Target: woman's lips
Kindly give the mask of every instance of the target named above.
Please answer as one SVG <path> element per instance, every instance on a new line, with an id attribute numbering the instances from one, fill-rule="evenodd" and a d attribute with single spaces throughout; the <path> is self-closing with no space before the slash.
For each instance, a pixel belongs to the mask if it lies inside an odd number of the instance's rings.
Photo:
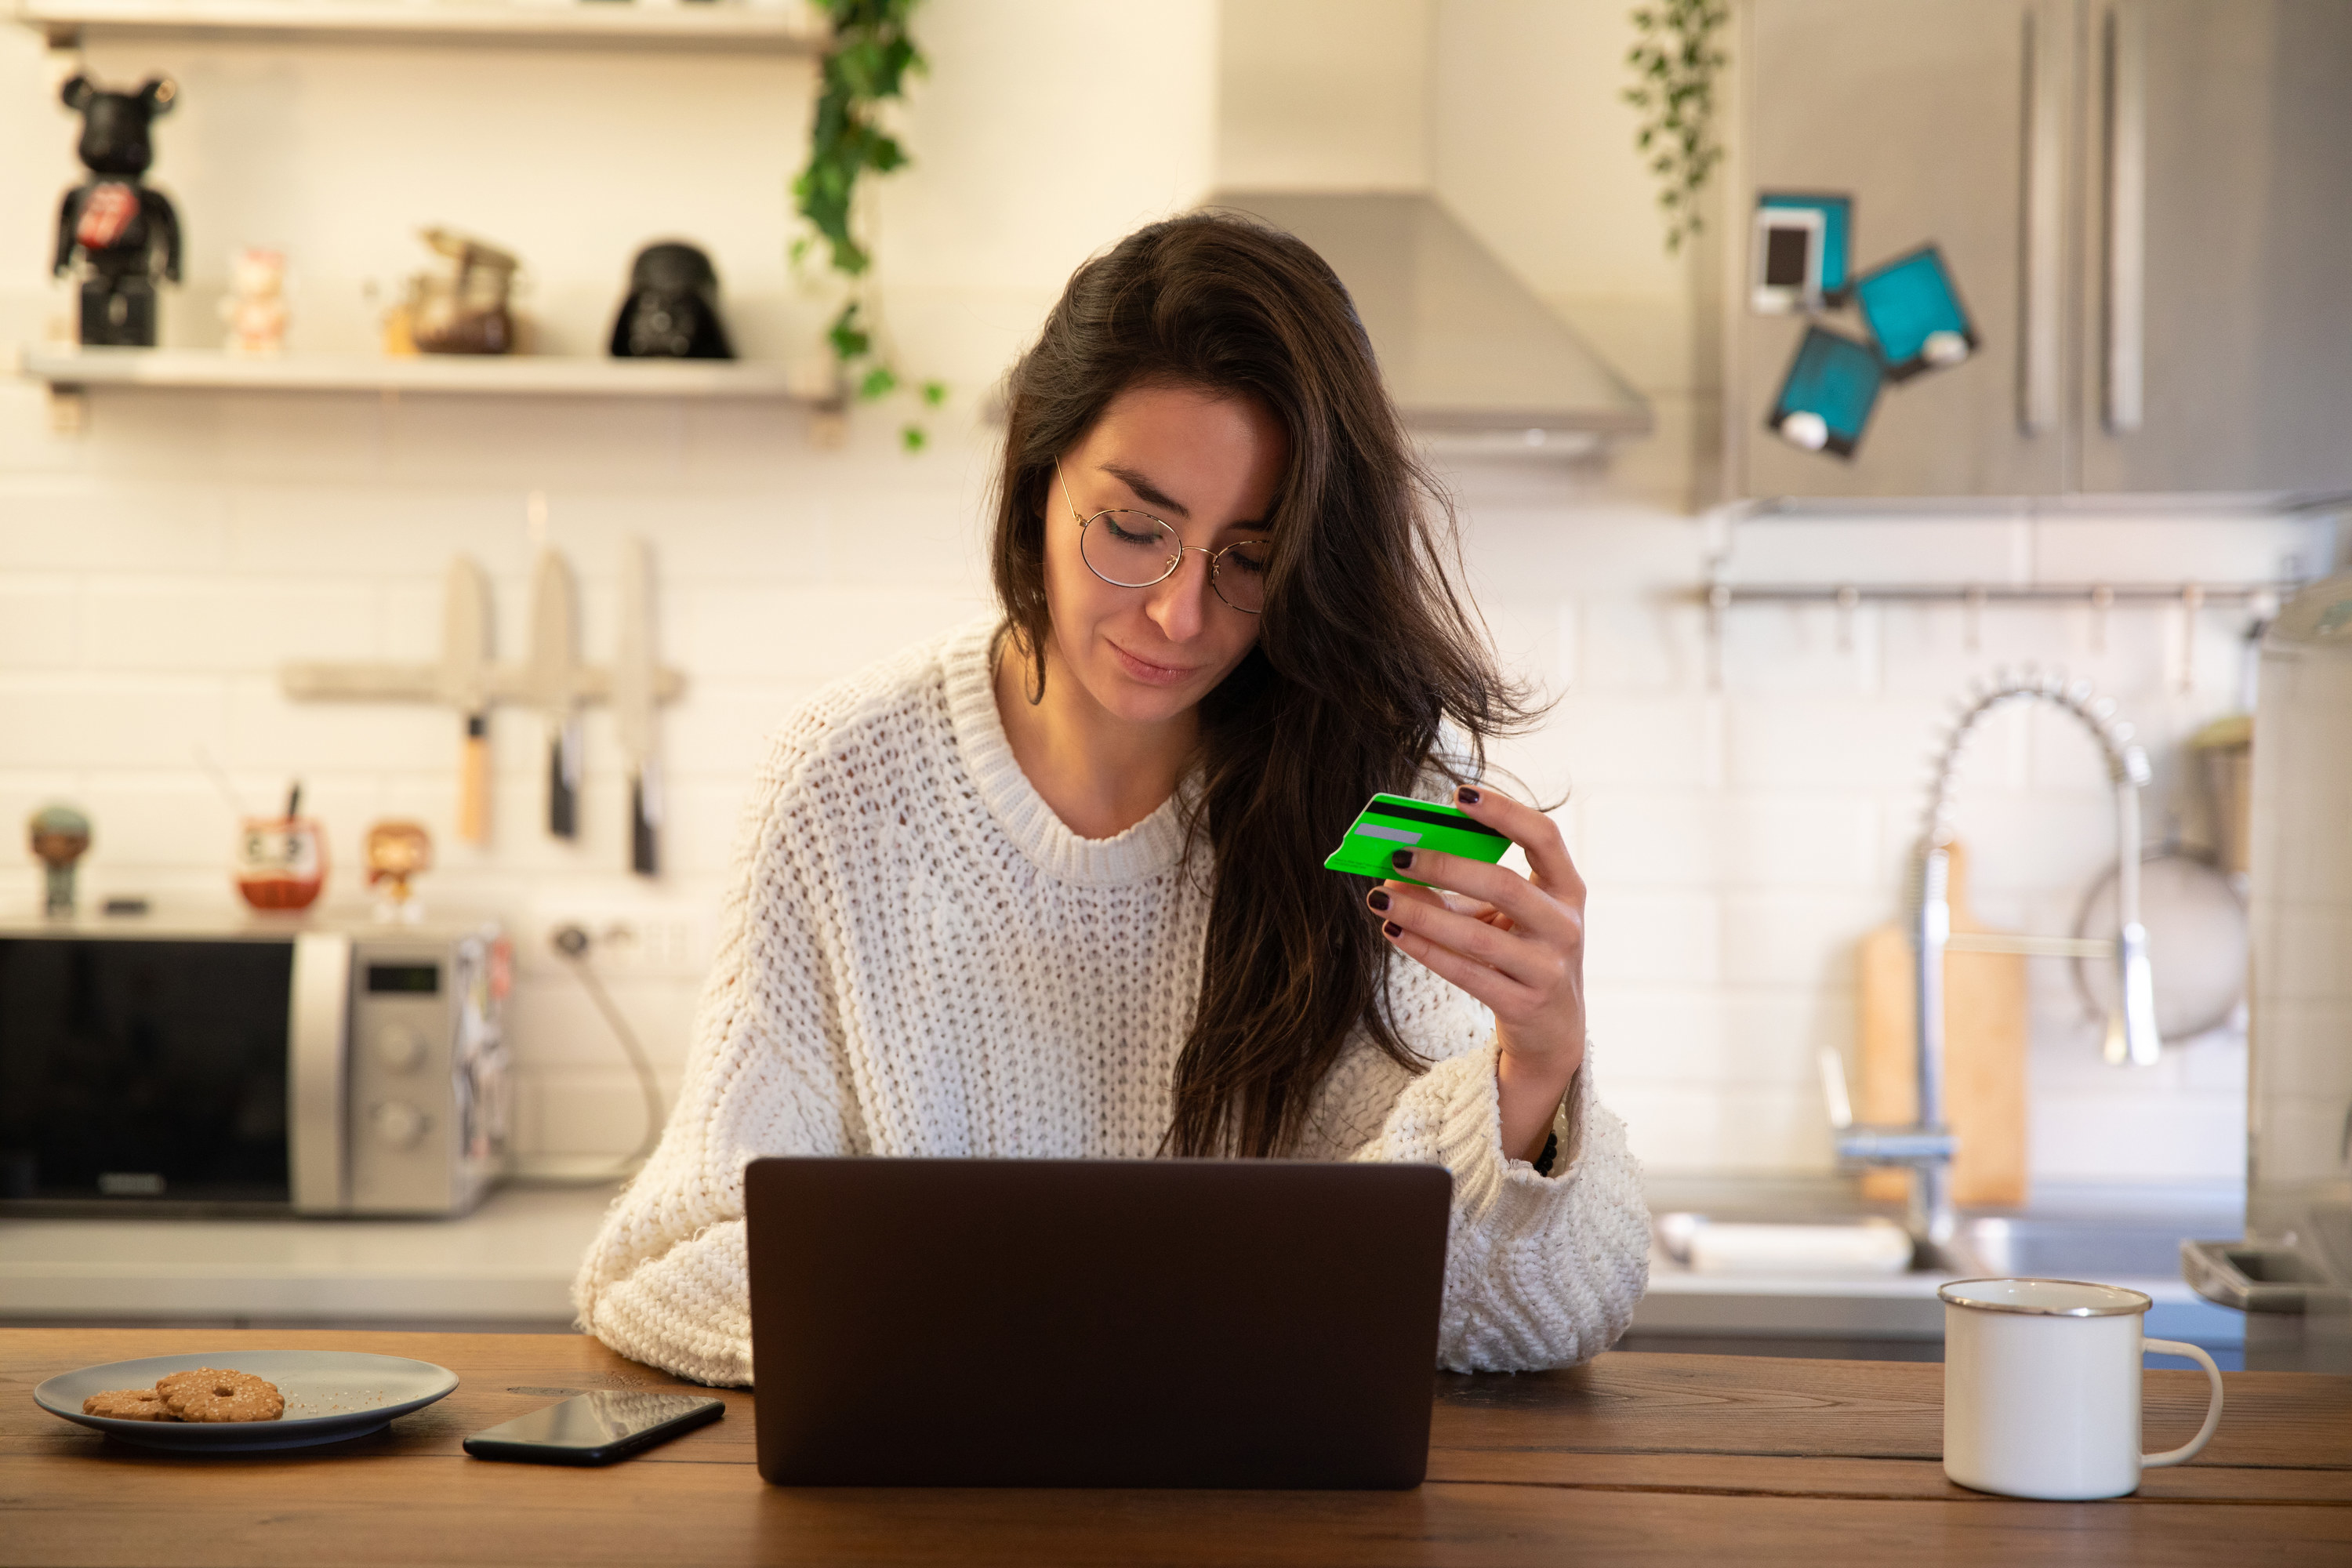
<path id="1" fill-rule="evenodd" d="M 1129 676 L 1139 681 L 1157 686 L 1174 686 L 1189 679 L 1196 671 L 1196 667 L 1173 667 L 1158 664 L 1139 658 L 1117 644 L 1105 639 Z"/>

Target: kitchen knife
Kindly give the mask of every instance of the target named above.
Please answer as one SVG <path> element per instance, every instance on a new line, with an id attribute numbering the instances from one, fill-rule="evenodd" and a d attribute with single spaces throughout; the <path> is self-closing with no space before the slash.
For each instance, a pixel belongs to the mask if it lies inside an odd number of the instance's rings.
<path id="1" fill-rule="evenodd" d="M 549 799 L 548 826 L 551 835 L 570 840 L 578 837 L 578 796 L 582 769 L 578 697 L 576 588 L 568 564 L 556 549 L 542 549 L 534 572 L 531 613 L 531 647 L 528 680 L 533 700 L 547 712 L 550 723 Z"/>
<path id="2" fill-rule="evenodd" d="M 630 771 L 630 852 L 632 871 L 652 877 L 658 871 L 658 831 L 662 812 L 659 764 L 655 753 L 656 679 L 650 549 L 643 539 L 633 537 L 624 542 L 620 574 L 620 618 L 617 647 L 611 678 L 617 736 Z"/>
<path id="3" fill-rule="evenodd" d="M 488 786 L 489 783 L 488 658 L 491 639 L 491 602 L 488 583 L 478 563 L 461 554 L 450 562 L 445 594 L 442 664 L 439 682 L 443 698 L 457 709 L 463 721 L 457 808 L 457 835 L 464 841 L 480 846 L 488 842 Z"/>

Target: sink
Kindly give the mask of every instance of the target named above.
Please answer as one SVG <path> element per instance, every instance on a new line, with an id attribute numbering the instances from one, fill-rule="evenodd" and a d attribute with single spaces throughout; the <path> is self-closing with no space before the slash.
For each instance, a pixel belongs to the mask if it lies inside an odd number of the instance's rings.
<path id="1" fill-rule="evenodd" d="M 1948 1255 L 1914 1263 L 1913 1276 L 1942 1274 L 2183 1282 L 2182 1241 L 2239 1237 L 2244 1226 L 2242 1190 L 2215 1184 L 2094 1184 L 2052 1181 L 2038 1184 L 2032 1208 L 1964 1210 Z M 1850 1175 L 1798 1178 L 1653 1177 L 1646 1193 L 1660 1227 L 1661 1261 L 1687 1263 L 1673 1234 L 1676 1211 L 1746 1225 L 1813 1226 L 1901 1218 L 1899 1208 L 1864 1201 Z"/>
<path id="2" fill-rule="evenodd" d="M 2193 1227 L 2137 1216 L 2102 1219 L 1980 1216 L 1961 1221 L 1950 1265 L 1990 1275 L 2075 1279 L 2102 1281 L 2121 1278 L 2179 1279 L 2181 1268 L 2179 1249 L 2182 1240 L 2202 1238 Z"/>
<path id="3" fill-rule="evenodd" d="M 1943 1266 L 1868 1276 L 1820 1269 L 1704 1271 L 1677 1258 L 1677 1214 L 1717 1223 L 1797 1230 L 1901 1218 L 1899 1208 L 1865 1200 L 1851 1173 L 1756 1176 L 1668 1173 L 1649 1176 L 1644 1192 L 1660 1231 L 1647 1294 L 1635 1314 L 1632 1329 L 1641 1348 L 1714 1348 L 1730 1353 L 1774 1353 L 1780 1342 L 1844 1346 L 1836 1354 L 1877 1354 L 1889 1345 L 1932 1349 L 1941 1342 L 1946 1310 L 1935 1293 L 1945 1278 L 2030 1276 L 2127 1285 L 2152 1297 L 2146 1333 L 2204 1345 L 2226 1360 L 2246 1342 L 2248 1315 L 2199 1298 L 2183 1277 L 2180 1242 L 2243 1236 L 2243 1190 L 2220 1183 L 2036 1182 L 2032 1207 L 1964 1211 Z"/>

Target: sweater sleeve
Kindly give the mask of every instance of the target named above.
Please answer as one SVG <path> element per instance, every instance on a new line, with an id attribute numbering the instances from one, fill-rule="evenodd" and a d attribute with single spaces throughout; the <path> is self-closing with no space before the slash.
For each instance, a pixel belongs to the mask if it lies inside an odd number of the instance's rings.
<path id="1" fill-rule="evenodd" d="M 1406 1003 L 1396 1021 L 1407 1042 L 1435 1063 L 1413 1078 L 1363 1044 L 1350 1071 L 1335 1071 L 1327 1127 L 1338 1152 L 1355 1159 L 1444 1164 L 1454 1178 L 1438 1360 L 1451 1371 L 1526 1371 L 1564 1366 L 1590 1359 L 1622 1334 L 1646 1287 L 1650 1235 L 1638 1166 L 1627 1146 L 1623 1124 L 1594 1093 L 1594 1051 L 1591 1043 L 1554 1124 L 1560 1144 L 1549 1176 L 1505 1152 L 1501 1142 L 1497 1047 L 1485 1010 L 1416 964 L 1392 977 L 1392 995 Z"/>
<path id="2" fill-rule="evenodd" d="M 1440 1364 L 1452 1371 L 1524 1371 L 1569 1365 L 1589 1359 L 1622 1334 L 1646 1287 L 1650 1227 L 1637 1166 L 1627 1148 L 1622 1122 L 1593 1093 L 1591 1045 L 1555 1124 L 1560 1150 L 1549 1178 L 1501 1149 L 1496 1047 L 1480 1050 L 1444 1061 L 1405 1086 L 1379 1136 L 1357 1157 L 1443 1163 L 1454 1176 L 1439 1352 Z"/>
<path id="3" fill-rule="evenodd" d="M 834 1155 L 861 1152 L 836 1010 L 825 1005 L 818 919 L 789 851 L 790 780 L 772 763 L 754 791 L 736 854 L 737 875 L 722 906 L 718 952 L 701 1001 L 680 1095 L 654 1154 L 610 1208 L 574 1281 L 572 1297 L 581 1327 L 625 1356 L 708 1384 L 749 1384 L 752 1379 L 742 1172 L 748 1160 L 764 1154 Z"/>

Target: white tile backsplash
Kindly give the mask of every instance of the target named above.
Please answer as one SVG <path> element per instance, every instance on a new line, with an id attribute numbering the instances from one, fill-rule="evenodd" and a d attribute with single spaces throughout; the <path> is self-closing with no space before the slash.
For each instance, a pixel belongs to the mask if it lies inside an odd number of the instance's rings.
<path id="1" fill-rule="evenodd" d="M 1592 985 L 1629 983 L 1706 987 L 1719 980 L 1721 970 L 1721 914 L 1718 900 L 1709 894 L 1610 887 L 1593 884 L 1588 896 L 1585 973 Z"/>
<path id="2" fill-rule="evenodd" d="M 2086 605 L 1860 605 L 1842 635 L 1835 606 L 1737 605 L 1727 614 L 1721 691 L 1708 690 L 1705 616 L 1686 596 L 1707 571 L 1707 531 L 1688 519 L 1601 501 L 1532 508 L 1524 479 L 1498 486 L 1500 527 L 1488 530 L 1477 477 L 1462 477 L 1474 572 L 1509 584 L 1516 616 L 1538 584 L 1556 581 L 1578 645 L 1572 679 L 1544 730 L 1502 753 L 1534 784 L 1572 786 L 1571 838 L 1591 889 L 1588 974 L 1601 1073 L 1643 1158 L 1666 1168 L 1822 1169 L 1831 1158 L 1814 1058 L 1822 1044 L 1850 1052 L 1855 1030 L 1855 940 L 1896 915 L 1933 759 L 1969 684 L 2004 667 L 2064 667 L 2113 694 L 2150 752 L 2156 776 L 2142 804 L 2151 840 L 2176 819 L 2201 822 L 2180 743 L 2201 723 L 2237 706 L 2243 610 L 2212 605 L 2198 616 L 2194 669 L 2181 690 L 2178 604 L 2119 604 L 2097 628 Z M 2110 521 L 1990 507 L 1982 514 L 1748 520 L 1735 528 L 1726 571 L 1734 582 L 1946 581 L 2261 579 L 2290 554 L 2320 570 L 2336 547 L 2326 525 L 2250 516 Z M 2221 1178 L 2242 1172 L 2245 1049 L 2229 1031 L 2168 1048 L 2164 1066 L 2140 1073 L 2106 1068 L 2063 962 L 2030 964 L 2035 1168 L 2051 1179 Z M 2071 718 L 2018 704 L 1980 720 L 1964 757 L 1956 821 L 1974 857 L 1972 900 L 1998 928 L 2069 933 L 2085 889 L 2113 861 L 2112 799 L 2100 753 Z"/>
<path id="3" fill-rule="evenodd" d="M 1857 693 L 1834 696 L 1760 696 L 1727 700 L 1727 777 L 1733 787 L 1783 790 L 1854 788 L 1914 790 L 1926 784 L 1940 706 L 1928 701 L 1877 699 Z M 1727 693 L 1738 690 L 1740 675 L 1726 669 Z"/>
<path id="4" fill-rule="evenodd" d="M 28 574 L 0 579 L 0 668 L 13 671 L 71 668 L 79 652 L 81 620 L 77 584 L 69 578 L 45 578 Z"/>

